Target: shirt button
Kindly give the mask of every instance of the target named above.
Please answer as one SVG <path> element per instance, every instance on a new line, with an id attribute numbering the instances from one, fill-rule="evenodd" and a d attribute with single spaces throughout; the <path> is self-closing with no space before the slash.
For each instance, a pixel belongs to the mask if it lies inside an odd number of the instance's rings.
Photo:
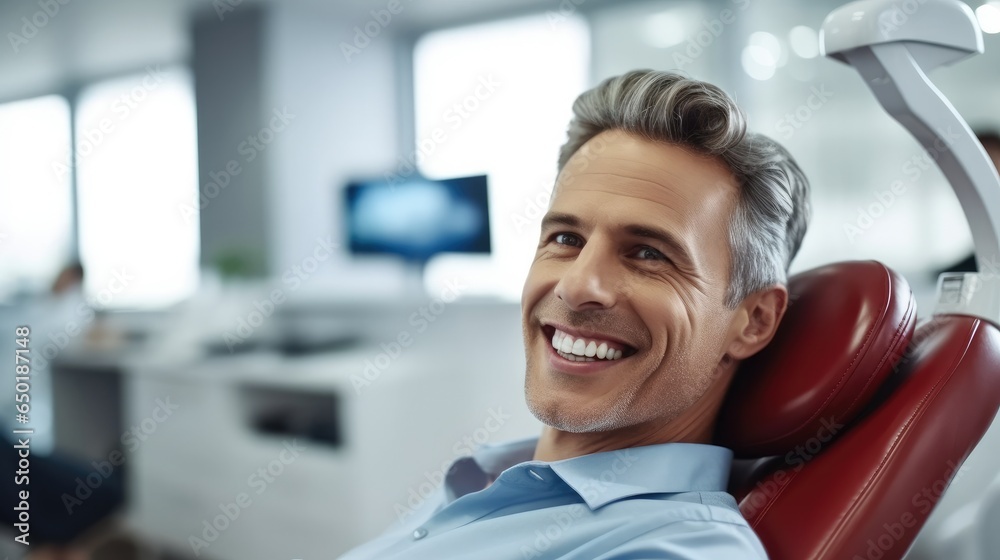
<path id="1" fill-rule="evenodd" d="M 528 469 L 528 472 L 531 476 L 540 481 L 545 481 L 545 479 L 534 470 L 532 469 Z"/>
<path id="2" fill-rule="evenodd" d="M 412 535 L 414 540 L 418 540 L 426 536 L 428 532 L 425 528 L 419 528 L 414 531 Z"/>

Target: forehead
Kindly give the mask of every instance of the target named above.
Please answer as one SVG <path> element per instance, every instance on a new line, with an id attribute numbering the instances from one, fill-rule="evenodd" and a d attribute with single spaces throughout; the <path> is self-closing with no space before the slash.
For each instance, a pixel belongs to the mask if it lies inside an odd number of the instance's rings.
<path id="1" fill-rule="evenodd" d="M 609 219 L 649 220 L 652 225 L 669 226 L 684 236 L 720 230 L 719 225 L 728 223 L 738 190 L 737 181 L 720 158 L 698 153 L 677 145 L 649 141 L 616 131 L 606 131 L 593 138 L 570 158 L 560 175 L 553 194 L 552 209 L 562 211 L 586 211 L 595 207 L 601 210 L 597 215 Z"/>

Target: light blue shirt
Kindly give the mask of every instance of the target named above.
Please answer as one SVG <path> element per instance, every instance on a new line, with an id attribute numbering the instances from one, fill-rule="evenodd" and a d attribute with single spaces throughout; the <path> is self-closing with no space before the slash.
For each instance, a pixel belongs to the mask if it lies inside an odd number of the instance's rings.
<path id="1" fill-rule="evenodd" d="M 443 483 L 424 505 L 374 540 L 347 553 L 340 560 L 447 560 L 451 559 L 508 560 L 538 559 L 589 560 L 715 559 L 767 559 L 763 547 L 738 510 L 735 499 L 725 492 L 732 456 L 731 450 L 711 445 L 681 443 L 660 444 L 592 454 L 553 462 L 532 460 L 538 439 L 534 438 L 497 445 L 488 445 L 452 463 Z"/>

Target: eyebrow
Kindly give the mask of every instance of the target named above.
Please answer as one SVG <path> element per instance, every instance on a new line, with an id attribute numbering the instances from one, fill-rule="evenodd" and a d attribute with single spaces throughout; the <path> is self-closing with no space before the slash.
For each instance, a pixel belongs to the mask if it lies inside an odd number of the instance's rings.
<path id="1" fill-rule="evenodd" d="M 627 224 L 622 226 L 621 230 L 635 237 L 650 239 L 657 241 L 668 247 L 668 251 L 677 259 L 687 266 L 693 266 L 694 261 L 686 246 L 677 236 L 666 230 L 652 226 L 637 224 Z M 575 215 L 557 212 L 549 212 L 543 219 L 541 225 L 542 232 L 559 225 L 582 229 L 583 221 Z"/>

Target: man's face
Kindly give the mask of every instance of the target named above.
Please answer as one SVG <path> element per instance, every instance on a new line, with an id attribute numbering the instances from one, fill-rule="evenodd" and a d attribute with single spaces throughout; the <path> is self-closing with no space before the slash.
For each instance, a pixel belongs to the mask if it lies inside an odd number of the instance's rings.
<path id="1" fill-rule="evenodd" d="M 693 405 L 710 387 L 733 336 L 730 325 L 734 312 L 724 305 L 730 266 L 728 227 L 738 192 L 735 180 L 722 161 L 673 145 L 649 142 L 614 130 L 597 135 L 574 155 L 560 174 L 549 211 L 543 221 L 539 245 L 522 292 L 522 316 L 527 362 L 525 389 L 529 408 L 543 423 L 568 432 L 606 431 L 643 424 L 666 424 Z M 567 352 L 553 348 L 553 337 Z M 569 355 L 583 347 L 583 356 Z"/>

